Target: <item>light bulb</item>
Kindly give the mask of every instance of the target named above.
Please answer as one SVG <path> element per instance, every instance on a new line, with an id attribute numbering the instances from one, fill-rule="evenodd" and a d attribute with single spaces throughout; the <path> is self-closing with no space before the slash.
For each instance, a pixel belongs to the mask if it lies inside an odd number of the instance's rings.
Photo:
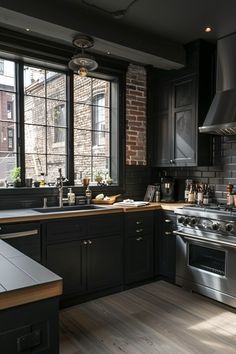
<path id="1" fill-rule="evenodd" d="M 81 77 L 83 77 L 87 76 L 88 72 L 88 70 L 84 67 L 80 67 L 78 72 Z"/>

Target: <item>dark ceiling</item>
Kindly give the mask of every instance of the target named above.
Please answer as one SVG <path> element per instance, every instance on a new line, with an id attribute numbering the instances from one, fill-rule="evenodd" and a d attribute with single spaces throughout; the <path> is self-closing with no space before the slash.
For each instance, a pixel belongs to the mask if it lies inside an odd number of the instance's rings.
<path id="1" fill-rule="evenodd" d="M 215 41 L 221 37 L 236 31 L 236 23 L 235 19 L 236 9 L 236 0 L 118 0 L 58 0 L 50 1 L 42 0 L 37 2 L 26 0 L 17 1 L 5 0 L 0 0 L 0 26 L 22 31 L 30 27 L 30 34 L 50 39 L 70 45 L 74 36 L 79 33 L 89 34 L 95 38 L 95 51 L 105 54 L 109 51 L 113 55 L 131 60 L 169 69 L 181 67 L 184 63 L 184 53 L 183 44 L 187 43 L 199 38 L 203 38 L 210 41 Z M 207 25 L 211 25 L 214 30 L 210 33 L 205 33 L 202 28 Z"/>

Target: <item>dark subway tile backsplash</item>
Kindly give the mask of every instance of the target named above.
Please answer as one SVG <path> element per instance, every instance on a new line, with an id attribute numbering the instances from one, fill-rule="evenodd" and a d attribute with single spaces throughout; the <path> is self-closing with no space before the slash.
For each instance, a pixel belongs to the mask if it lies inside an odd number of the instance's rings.
<path id="1" fill-rule="evenodd" d="M 215 192 L 215 200 L 220 203 L 225 203 L 226 199 L 226 187 L 228 183 L 232 183 L 234 186 L 234 190 L 236 193 L 236 136 L 225 136 L 219 137 L 214 137 L 212 150 L 213 152 L 213 160 L 214 162 L 212 166 L 200 166 L 189 168 L 190 167 L 172 168 L 157 168 L 153 169 L 152 174 L 153 182 L 165 172 L 163 171 L 168 171 L 168 175 L 170 175 L 178 179 L 182 180 L 187 178 L 192 179 L 197 182 L 201 182 L 210 184 L 213 188 Z"/>

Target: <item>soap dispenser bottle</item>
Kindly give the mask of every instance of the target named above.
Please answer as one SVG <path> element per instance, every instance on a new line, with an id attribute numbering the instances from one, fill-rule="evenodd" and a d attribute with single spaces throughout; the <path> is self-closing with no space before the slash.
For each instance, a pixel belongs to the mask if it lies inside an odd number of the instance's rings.
<path id="1" fill-rule="evenodd" d="M 72 192 L 72 188 L 69 188 L 69 191 L 67 195 L 68 199 L 68 204 L 70 205 L 74 205 L 75 203 L 75 193 Z"/>

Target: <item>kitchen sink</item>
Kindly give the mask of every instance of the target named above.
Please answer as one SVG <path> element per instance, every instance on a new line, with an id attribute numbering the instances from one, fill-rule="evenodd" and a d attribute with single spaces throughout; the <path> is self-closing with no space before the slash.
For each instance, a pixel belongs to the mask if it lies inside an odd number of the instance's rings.
<path id="1" fill-rule="evenodd" d="M 70 206 L 56 207 L 38 208 L 34 208 L 33 210 L 37 212 L 44 213 L 58 212 L 75 211 L 81 211 L 92 210 L 101 209 L 105 207 L 94 205 L 76 205 L 74 206 Z"/>

